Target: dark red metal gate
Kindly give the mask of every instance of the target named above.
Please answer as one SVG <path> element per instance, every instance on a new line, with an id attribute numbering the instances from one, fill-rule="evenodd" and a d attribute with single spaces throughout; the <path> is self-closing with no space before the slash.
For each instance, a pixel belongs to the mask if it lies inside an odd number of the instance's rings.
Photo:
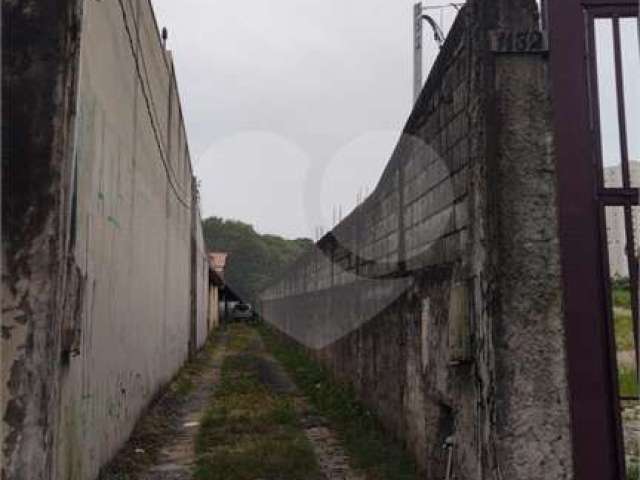
<path id="1" fill-rule="evenodd" d="M 636 152 L 640 130 L 640 104 L 635 93 L 640 87 L 640 75 L 635 76 L 638 49 L 638 0 L 547 0 L 551 58 L 551 74 L 555 113 L 556 150 L 558 163 L 560 229 L 564 279 L 568 361 L 576 480 L 622 480 L 625 475 L 625 457 L 621 410 L 621 401 L 638 401 L 637 385 L 632 392 L 620 391 L 616 329 L 611 280 L 615 270 L 629 290 L 636 383 L 638 359 L 638 235 L 640 170 L 636 172 L 634 160 L 640 162 L 640 153 Z M 619 260 L 617 241 L 627 261 Z"/>

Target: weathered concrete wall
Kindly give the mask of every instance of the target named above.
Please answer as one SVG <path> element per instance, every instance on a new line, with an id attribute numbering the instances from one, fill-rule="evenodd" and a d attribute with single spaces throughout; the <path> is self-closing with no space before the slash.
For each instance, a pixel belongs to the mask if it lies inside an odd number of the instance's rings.
<path id="1" fill-rule="evenodd" d="M 51 2 L 3 2 L 3 148 L 2 425 L 2 476 L 8 479 L 91 479 L 127 438 L 143 409 L 186 359 L 192 345 L 201 346 L 207 338 L 208 267 L 186 137 L 171 56 L 162 46 L 149 0 L 103 1 L 58 0 Z"/>
<path id="2" fill-rule="evenodd" d="M 209 289 L 208 316 L 209 331 L 217 328 L 220 324 L 220 308 L 221 310 L 219 295 L 219 289 L 216 285 L 211 285 Z"/>
<path id="3" fill-rule="evenodd" d="M 573 478 L 556 209 L 555 165 L 552 146 L 546 58 L 539 54 L 494 54 L 489 47 L 489 33 L 496 29 L 531 31 L 537 29 L 537 9 L 534 0 L 502 1 L 476 0 L 468 3 L 454 26 L 404 130 L 403 135 L 374 193 L 318 244 L 318 250 L 304 258 L 262 296 L 262 314 L 266 320 L 306 346 L 340 378 L 353 384 L 362 400 L 373 408 L 389 431 L 405 442 L 428 478 L 445 478 L 448 455 L 452 454 L 455 479 L 493 479 L 550 480 Z"/>
<path id="4" fill-rule="evenodd" d="M 196 298 L 195 302 L 196 310 L 196 316 L 195 320 L 196 324 L 195 345 L 197 350 L 204 346 L 211 328 L 208 321 L 209 301 L 209 259 L 205 247 L 200 211 L 198 206 L 196 210 L 195 220 L 195 229 L 193 233 L 195 234 L 196 244 L 195 252 L 197 256 L 194 271 L 197 275 L 196 282 Z"/>

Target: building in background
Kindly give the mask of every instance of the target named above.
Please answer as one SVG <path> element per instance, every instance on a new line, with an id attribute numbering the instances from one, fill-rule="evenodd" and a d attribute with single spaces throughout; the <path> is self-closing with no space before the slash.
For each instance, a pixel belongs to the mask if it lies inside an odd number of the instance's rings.
<path id="1" fill-rule="evenodd" d="M 220 278 L 224 281 L 224 272 L 226 267 L 227 259 L 229 254 L 225 252 L 209 252 L 209 260 L 211 265 L 213 269 Z"/>
<path id="2" fill-rule="evenodd" d="M 227 253 L 219 252 L 211 252 L 208 254 L 209 262 L 209 290 L 208 313 L 208 327 L 210 331 L 219 326 L 224 304 L 221 308 L 221 298 L 226 299 L 224 293 L 225 289 L 224 276 L 224 272 L 228 255 Z"/>
<path id="3" fill-rule="evenodd" d="M 605 213 L 606 219 L 610 277 L 618 279 L 629 278 L 628 260 L 625 251 L 627 243 L 626 239 L 624 215 L 624 208 L 620 206 L 608 206 Z M 614 166 L 606 167 L 604 171 L 604 182 L 606 187 L 617 187 L 622 186 L 622 181 L 621 166 Z M 636 258 L 639 256 L 640 250 L 637 240 L 640 236 L 640 207 L 632 207 L 632 220 L 636 245 L 630 246 Z M 640 161 L 629 161 L 631 185 L 636 187 L 640 185 Z"/>

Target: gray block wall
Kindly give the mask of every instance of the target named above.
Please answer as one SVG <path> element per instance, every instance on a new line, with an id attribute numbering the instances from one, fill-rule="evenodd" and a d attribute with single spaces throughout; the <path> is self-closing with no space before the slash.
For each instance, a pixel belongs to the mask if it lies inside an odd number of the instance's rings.
<path id="1" fill-rule="evenodd" d="M 573 478 L 556 204 L 556 176 L 551 125 L 551 102 L 547 81 L 547 59 L 544 53 L 498 54 L 491 51 L 489 39 L 492 30 L 533 31 L 538 28 L 537 6 L 533 0 L 469 1 L 455 23 L 405 127 L 402 136 L 374 193 L 316 245 L 318 249 L 300 260 L 262 296 L 262 316 L 292 340 L 302 344 L 340 379 L 353 385 L 360 398 L 376 412 L 387 430 L 406 445 L 427 478 L 445 478 L 448 455 L 452 455 L 455 478 L 473 480 L 492 479 L 551 480 Z"/>

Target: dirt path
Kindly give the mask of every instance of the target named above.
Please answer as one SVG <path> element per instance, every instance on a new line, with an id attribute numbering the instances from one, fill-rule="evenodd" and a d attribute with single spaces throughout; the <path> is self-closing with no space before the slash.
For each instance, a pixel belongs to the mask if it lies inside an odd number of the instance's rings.
<path id="1" fill-rule="evenodd" d="M 217 339 L 200 352 L 196 360 L 186 365 L 137 425 L 129 440 L 112 461 L 101 473 L 100 480 L 190 480 L 196 459 L 195 448 L 195 440 L 204 412 L 212 397 L 220 378 L 220 368 L 226 352 L 226 344 L 228 340 L 225 335 L 220 335 Z"/>
<path id="2" fill-rule="evenodd" d="M 201 373 L 192 378 L 193 389 L 181 406 L 174 430 L 166 445 L 160 451 L 155 463 L 149 467 L 138 477 L 142 480 L 190 480 L 196 462 L 195 441 L 202 418 L 215 390 L 220 378 L 220 369 L 226 350 L 221 344 L 219 349 L 210 357 L 204 366 Z"/>
<path id="3" fill-rule="evenodd" d="M 296 399 L 296 409 L 300 419 L 300 425 L 306 437 L 311 444 L 322 474 L 326 480 L 365 480 L 365 476 L 357 473 L 350 467 L 348 456 L 340 444 L 335 433 L 329 426 L 327 420 L 323 417 L 314 413 L 305 399 L 282 366 L 270 355 L 266 352 L 261 339 L 258 352 L 264 360 L 262 367 L 262 380 L 275 391 L 294 395 Z"/>
<path id="4" fill-rule="evenodd" d="M 305 427 L 305 434 L 313 446 L 314 451 L 320 465 L 321 471 L 327 480 L 365 480 L 366 476 L 355 472 L 349 465 L 349 459 L 340 444 L 333 431 L 325 425 L 322 424 L 323 420 L 321 417 L 317 417 Z"/>
<path id="5" fill-rule="evenodd" d="M 140 480 L 189 480 L 193 478 L 233 480 L 365 480 L 366 476 L 355 473 L 349 465 L 349 459 L 326 420 L 315 413 L 282 366 L 266 351 L 261 338 L 255 330 L 241 325 L 235 325 L 227 329 L 215 346 L 203 353 L 193 366 L 188 365 L 160 400 L 140 422 L 130 440 L 100 479 L 105 480 L 135 479 Z M 224 388 L 229 388 L 229 379 L 238 378 L 249 370 L 256 383 L 243 393 L 244 397 L 256 399 L 245 412 L 249 416 L 243 417 L 242 397 L 225 396 Z M 272 403 L 280 408 L 282 401 L 291 405 L 292 420 L 284 420 L 285 424 L 261 424 L 263 418 L 271 418 L 273 412 L 265 410 Z M 227 426 L 222 422 L 211 431 L 207 431 L 205 425 L 212 423 L 208 417 L 218 411 L 230 413 Z M 206 437 L 213 432 L 214 439 L 208 446 L 196 448 L 199 434 Z M 284 451 L 257 452 L 251 449 L 261 442 L 271 448 L 279 448 Z M 277 445 L 287 428 L 291 437 L 289 445 L 284 441 Z M 277 454 L 282 454 L 283 461 L 278 465 L 272 465 Z M 248 463 L 253 465 L 250 471 L 245 468 Z M 252 438 L 243 445 L 248 435 Z"/>
<path id="6" fill-rule="evenodd" d="M 364 476 L 358 475 L 351 469 L 348 458 L 326 420 L 315 413 L 280 363 L 266 351 L 262 339 L 256 330 L 242 326 L 233 326 L 228 331 L 229 343 L 222 369 L 222 383 L 211 403 L 211 407 L 204 421 L 203 438 L 213 439 L 204 447 L 200 447 L 200 478 L 219 480 L 365 480 Z"/>

